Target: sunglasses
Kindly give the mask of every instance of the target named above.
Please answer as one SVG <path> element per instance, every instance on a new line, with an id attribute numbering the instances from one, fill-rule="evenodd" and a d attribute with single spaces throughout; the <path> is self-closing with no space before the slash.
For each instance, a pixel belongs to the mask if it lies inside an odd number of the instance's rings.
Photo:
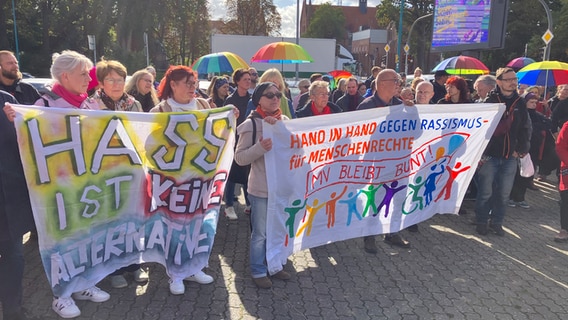
<path id="1" fill-rule="evenodd" d="M 282 96 L 282 93 L 280 92 L 278 92 L 274 93 L 271 92 L 261 95 L 269 99 L 274 99 L 272 98 L 277 97 L 279 100 Z"/>

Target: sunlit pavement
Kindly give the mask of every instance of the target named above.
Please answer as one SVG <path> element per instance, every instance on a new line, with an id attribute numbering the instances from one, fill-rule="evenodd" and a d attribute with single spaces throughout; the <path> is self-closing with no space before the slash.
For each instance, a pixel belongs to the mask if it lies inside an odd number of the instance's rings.
<path id="1" fill-rule="evenodd" d="M 273 288 L 269 290 L 257 289 L 250 278 L 248 264 L 249 218 L 243 213 L 244 205 L 236 206 L 239 220 L 232 222 L 221 216 L 208 272 L 215 277 L 215 283 L 208 285 L 186 282 L 186 294 L 179 296 L 170 295 L 164 268 L 156 264 L 149 264 L 150 282 L 139 286 L 128 276 L 129 286 L 123 289 L 111 289 L 108 277 L 98 285 L 112 295 L 111 300 L 103 303 L 76 302 L 83 314 L 77 319 L 482 319 L 566 319 L 568 312 L 568 243 L 558 244 L 553 239 L 559 228 L 558 194 L 553 184 L 536 182 L 539 191 L 526 191 L 530 209 L 508 208 L 505 222 L 506 234 L 503 238 L 495 235 L 479 236 L 470 222 L 473 217 L 473 201 L 464 202 L 468 215 L 440 215 L 420 224 L 419 233 L 401 232 L 412 244 L 411 249 L 400 249 L 378 242 L 379 252 L 375 255 L 364 253 L 362 238 L 335 243 L 298 253 L 290 257 L 286 269 L 293 275 L 290 281 L 273 280 Z M 38 319 L 59 319 L 51 309 L 51 293 L 39 257 L 36 241 L 28 240 L 25 245 L 26 266 L 24 284 L 25 308 Z"/>

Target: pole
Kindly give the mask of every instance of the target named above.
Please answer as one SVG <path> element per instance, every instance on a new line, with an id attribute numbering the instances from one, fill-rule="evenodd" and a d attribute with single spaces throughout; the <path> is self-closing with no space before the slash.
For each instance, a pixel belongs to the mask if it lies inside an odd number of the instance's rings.
<path id="1" fill-rule="evenodd" d="M 148 40 L 148 36 L 147 32 L 144 32 L 144 40 L 145 48 L 146 62 L 146 66 L 148 66 L 150 65 L 149 60 L 149 51 Z"/>
<path id="2" fill-rule="evenodd" d="M 398 58 L 396 62 L 396 72 L 399 72 L 399 69 L 401 57 L 401 45 L 402 41 L 403 23 L 403 17 L 405 2 L 405 0 L 402 0 L 400 6 L 399 26 L 398 30 L 397 51 L 397 56 Z"/>
<path id="3" fill-rule="evenodd" d="M 549 8 L 545 1 L 546 0 L 539 0 L 540 4 L 541 3 L 545 10 L 547 15 L 548 25 L 548 31 L 549 29 L 551 33 L 552 32 L 553 26 L 553 22 L 550 9 Z M 549 61 L 550 57 L 550 44 L 551 40 L 546 44 L 545 55 L 545 61 Z M 547 69 L 546 74 L 545 84 L 544 91 L 544 99 L 547 99 L 547 95 L 548 77 L 549 72 Z"/>
<path id="4" fill-rule="evenodd" d="M 15 47 L 16 59 L 18 60 L 18 64 L 20 59 L 19 56 L 19 44 L 17 26 L 16 15 L 15 6 L 15 2 L 16 1 L 12 0 L 12 8 L 13 20 L 14 28 L 13 26 L 14 31 Z"/>
<path id="5" fill-rule="evenodd" d="M 434 14 L 429 14 L 422 16 L 416 19 L 411 26 L 407 37 L 406 45 L 410 46 L 409 45 L 409 44 L 411 37 L 412 32 L 414 27 L 418 21 L 428 17 L 430 17 Z M 406 67 L 405 73 L 407 74 L 408 71 Z"/>
<path id="6" fill-rule="evenodd" d="M 299 0 L 297 0 L 296 25 L 296 44 L 300 45 L 299 44 L 299 40 L 300 36 L 299 31 L 300 26 L 299 17 L 299 4 L 300 4 Z M 299 77 L 299 64 L 295 64 L 295 78 L 296 82 L 298 81 Z"/>

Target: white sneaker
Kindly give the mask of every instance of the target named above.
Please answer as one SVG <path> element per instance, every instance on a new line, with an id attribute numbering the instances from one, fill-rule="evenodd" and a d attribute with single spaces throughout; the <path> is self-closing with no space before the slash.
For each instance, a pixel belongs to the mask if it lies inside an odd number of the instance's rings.
<path id="1" fill-rule="evenodd" d="M 147 282 L 149 280 L 149 276 L 147 272 L 143 269 L 141 268 L 135 271 L 134 272 L 134 280 L 139 283 Z"/>
<path id="2" fill-rule="evenodd" d="M 215 279 L 211 276 L 206 274 L 202 271 L 199 271 L 199 272 L 192 276 L 190 276 L 184 279 L 184 280 L 189 281 L 196 282 L 200 284 L 209 284 L 213 282 L 214 280 Z"/>
<path id="3" fill-rule="evenodd" d="M 225 216 L 230 220 L 237 220 L 238 218 L 237 214 L 235 212 L 233 207 L 226 207 L 224 213 L 225 211 Z"/>
<path id="4" fill-rule="evenodd" d="M 169 282 L 169 289 L 171 294 L 174 295 L 183 295 L 185 292 L 185 286 L 183 282 L 184 281 L 174 281 L 170 279 Z"/>
<path id="5" fill-rule="evenodd" d="M 52 304 L 52 308 L 60 317 L 65 318 L 74 318 L 80 316 L 81 312 L 71 297 L 67 298 L 54 298 Z"/>
<path id="6" fill-rule="evenodd" d="M 81 292 L 76 292 L 72 294 L 72 298 L 79 300 L 88 300 L 94 302 L 103 302 L 109 300 L 110 296 L 108 293 L 102 290 L 95 286 L 92 287 L 87 289 Z"/>

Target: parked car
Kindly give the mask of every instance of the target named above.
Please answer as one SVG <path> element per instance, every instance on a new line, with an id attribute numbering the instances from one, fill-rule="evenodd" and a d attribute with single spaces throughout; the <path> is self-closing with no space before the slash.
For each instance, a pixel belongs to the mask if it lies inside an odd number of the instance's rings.
<path id="1" fill-rule="evenodd" d="M 45 93 L 50 90 L 46 87 L 51 84 L 53 80 L 50 78 L 23 78 L 22 81 L 28 83 L 32 85 L 37 89 L 40 94 L 45 94 Z"/>

